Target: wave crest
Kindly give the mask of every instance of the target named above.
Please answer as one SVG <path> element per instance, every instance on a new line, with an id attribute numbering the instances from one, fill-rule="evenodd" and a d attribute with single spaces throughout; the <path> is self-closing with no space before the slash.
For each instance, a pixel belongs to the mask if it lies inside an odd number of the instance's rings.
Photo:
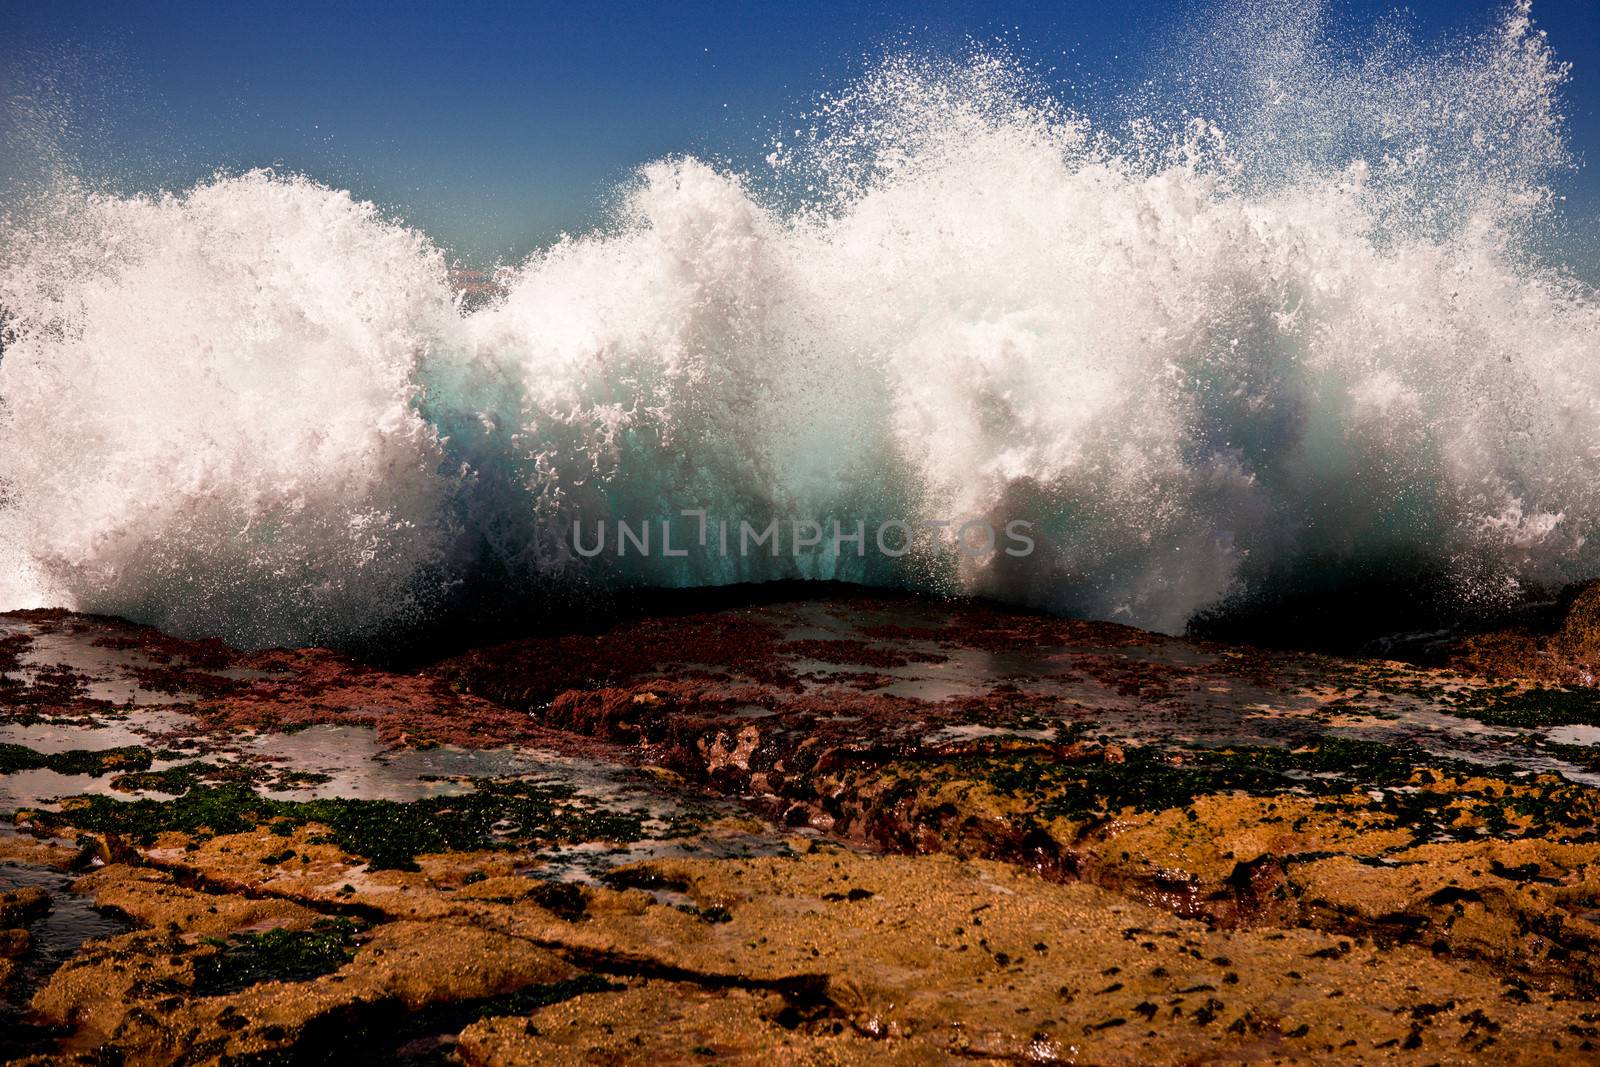
<path id="1" fill-rule="evenodd" d="M 1599 306 L 1592 292 L 1526 251 L 1550 206 L 1549 173 L 1567 163 L 1556 93 L 1565 75 L 1522 4 L 1493 32 L 1445 51 L 1421 52 L 1391 33 L 1359 55 L 1329 53 L 1321 18 L 1258 5 L 1232 13 L 1237 58 L 1214 77 L 1129 98 L 1130 123 L 1093 122 L 1054 101 L 1007 56 L 980 52 L 963 63 L 897 56 L 775 138 L 765 175 L 736 175 L 687 157 L 643 167 L 612 227 L 559 243 L 503 274 L 503 296 L 475 310 L 455 300 L 440 250 L 370 206 L 306 179 L 253 171 L 159 198 L 120 198 L 68 188 L 6 222 L 0 298 L 10 317 L 0 379 L 0 540 L 32 577 L 3 595 L 51 599 L 250 644 L 356 639 L 476 596 L 522 603 L 588 584 L 692 585 L 806 576 L 964 591 L 1175 631 L 1205 612 L 1379 577 L 1436 576 L 1458 605 L 1500 605 L 1532 588 L 1600 573 L 1587 533 L 1600 518 Z M 1035 519 L 1040 550 L 1026 558 L 838 556 L 827 544 L 799 556 L 575 559 L 555 534 L 576 519 L 658 520 L 688 507 L 755 521 L 967 517 Z"/>

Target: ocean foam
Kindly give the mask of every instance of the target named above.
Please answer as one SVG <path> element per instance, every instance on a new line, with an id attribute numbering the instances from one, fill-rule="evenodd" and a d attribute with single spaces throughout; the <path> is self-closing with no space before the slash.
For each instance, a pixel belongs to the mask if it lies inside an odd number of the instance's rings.
<path id="1" fill-rule="evenodd" d="M 247 643 L 346 641 L 420 620 L 469 586 L 532 602 L 575 583 L 685 585 L 811 576 L 974 592 L 1174 631 L 1203 611 L 1395 568 L 1437 574 L 1460 604 L 1500 605 L 1530 588 L 1600 574 L 1588 533 L 1600 515 L 1600 300 L 1528 247 L 1550 220 L 1549 177 L 1567 162 L 1557 101 L 1564 72 L 1520 5 L 1484 37 L 1431 51 L 1388 37 L 1359 52 L 1330 50 L 1320 20 L 1279 5 L 1239 5 L 1220 22 L 1230 61 L 1206 65 L 1218 45 L 1202 33 L 1188 62 L 1214 74 L 1126 100 L 1130 123 L 1094 123 L 1052 100 L 1007 56 L 894 57 L 775 137 L 766 171 L 741 176 L 686 157 L 646 165 L 604 231 L 564 240 L 504 274 L 504 297 L 470 310 L 452 296 L 442 251 L 371 206 L 298 175 L 221 175 L 179 194 L 128 199 L 64 184 L 4 220 L 0 302 L 12 315 L 0 376 L 0 606 L 57 602 Z M 575 559 L 559 542 L 572 520 L 671 518 L 687 507 L 734 520 L 1034 519 L 1039 551 L 978 561 L 923 550 L 899 560 L 817 551 L 739 558 L 696 546 L 687 558 Z"/>

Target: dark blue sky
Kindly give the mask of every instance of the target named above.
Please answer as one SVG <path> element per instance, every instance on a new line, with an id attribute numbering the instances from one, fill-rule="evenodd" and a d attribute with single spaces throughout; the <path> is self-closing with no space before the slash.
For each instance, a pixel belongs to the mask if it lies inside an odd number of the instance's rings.
<path id="1" fill-rule="evenodd" d="M 846 85 L 870 58 L 897 47 L 960 53 L 967 39 L 1005 38 L 1013 50 L 1061 83 L 1058 95 L 1070 105 L 1161 74 L 1158 43 L 1205 4 L 1151 4 L 978 2 L 825 4 L 643 3 L 590 4 L 486 3 L 458 5 L 396 2 L 106 3 L 95 0 L 0 0 L 0 92 L 37 94 L 42 82 L 70 101 L 78 167 L 133 187 L 184 186 L 216 169 L 274 165 L 306 173 L 384 204 L 458 252 L 480 258 L 520 253 L 562 231 L 594 224 L 607 194 L 634 166 L 669 153 L 690 152 L 750 164 L 781 117 L 804 109 L 820 92 Z M 1600 4 L 1593 0 L 1535 0 L 1534 16 L 1575 72 L 1566 92 L 1573 146 L 1581 154 L 1600 158 Z M 1479 0 L 1419 0 L 1407 6 L 1422 37 L 1487 27 L 1507 5 Z M 1565 184 L 1582 219 L 1600 216 L 1600 180 L 1589 166 Z M 1355 25 L 1397 8 L 1399 4 L 1336 0 L 1334 7 Z"/>

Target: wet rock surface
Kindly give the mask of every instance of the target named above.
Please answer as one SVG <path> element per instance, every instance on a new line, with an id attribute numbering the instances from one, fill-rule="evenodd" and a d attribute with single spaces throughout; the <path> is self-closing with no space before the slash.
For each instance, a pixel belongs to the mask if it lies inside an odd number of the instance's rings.
<path id="1" fill-rule="evenodd" d="M 107 619 L 39 611 L 0 617 L 0 959 L 7 1057 L 37 1063 L 386 1062 L 493 1064 L 666 1062 L 1565 1063 L 1600 1058 L 1600 762 L 1583 731 L 1600 723 L 1600 699 L 1575 676 L 1458 670 L 1233 647 L 957 603 L 854 594 L 624 621 L 602 632 L 528 638 L 397 673 L 317 649 L 244 653 Z"/>
<path id="2" fill-rule="evenodd" d="M 1593 687 L 1600 682 L 1600 581 L 1569 587 L 1547 610 L 1521 625 L 1459 639 L 1445 649 L 1445 657 L 1452 665 L 1473 673 L 1498 677 L 1533 678 L 1553 685 Z"/>

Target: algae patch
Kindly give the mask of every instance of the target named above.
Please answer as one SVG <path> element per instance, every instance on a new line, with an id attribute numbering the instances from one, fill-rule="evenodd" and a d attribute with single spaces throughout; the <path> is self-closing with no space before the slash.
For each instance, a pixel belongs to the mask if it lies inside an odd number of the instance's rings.
<path id="1" fill-rule="evenodd" d="M 152 752 L 140 745 L 97 750 L 72 750 L 55 753 L 42 753 L 22 745 L 11 743 L 0 743 L 0 774 L 43 769 L 66 775 L 88 775 L 97 777 L 119 771 L 146 771 L 152 764 Z"/>
<path id="2" fill-rule="evenodd" d="M 348 963 L 355 953 L 355 938 L 361 928 L 349 918 L 320 919 L 310 930 L 274 929 L 259 933 L 236 933 L 226 940 L 210 939 L 220 951 L 197 959 L 194 965 L 194 993 L 204 996 L 229 994 L 264 981 L 304 981 L 333 972 Z"/>
<path id="3" fill-rule="evenodd" d="M 583 797 L 576 788 L 561 783 L 508 779 L 475 781 L 473 793 L 430 797 L 410 802 L 333 798 L 290 802 L 266 797 L 245 785 L 194 785 L 175 799 L 122 801 L 100 796 L 82 796 L 63 801 L 61 812 L 31 812 L 31 822 L 45 830 L 73 829 L 120 836 L 145 845 L 167 830 L 201 836 L 240 833 L 264 824 L 285 836 L 305 825 L 325 826 L 330 840 L 348 852 L 365 858 L 373 869 L 415 870 L 417 854 L 533 847 L 592 841 L 630 842 L 648 838 L 673 838 L 693 833 L 700 824 L 692 812 L 659 819 L 643 808 L 612 810 Z"/>

